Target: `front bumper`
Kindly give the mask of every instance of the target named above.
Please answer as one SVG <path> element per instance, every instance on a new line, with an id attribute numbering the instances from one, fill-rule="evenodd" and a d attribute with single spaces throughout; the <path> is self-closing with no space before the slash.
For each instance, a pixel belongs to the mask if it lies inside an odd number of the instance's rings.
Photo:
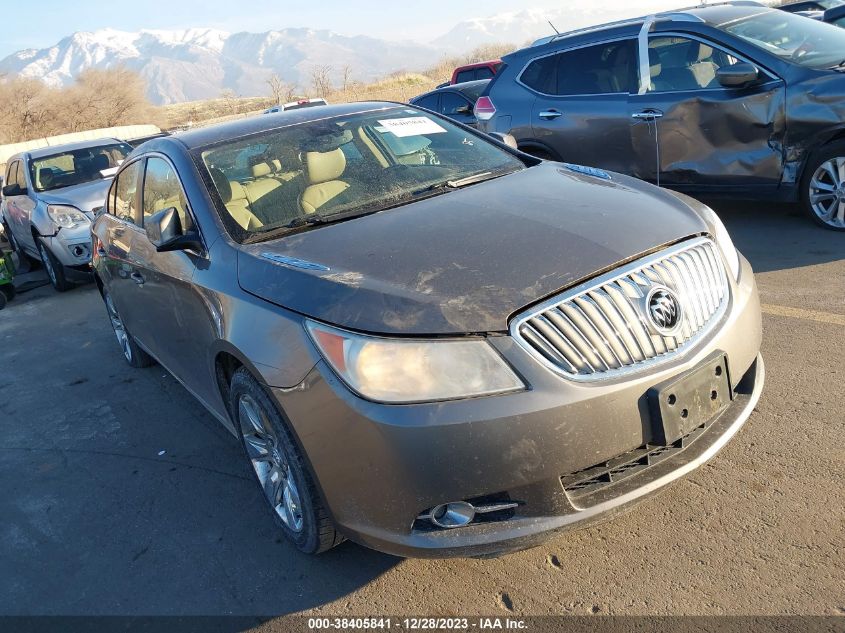
<path id="1" fill-rule="evenodd" d="M 490 338 L 493 343 L 530 385 L 529 391 L 499 396 L 429 404 L 392 406 L 365 401 L 352 394 L 322 361 L 297 388 L 273 390 L 294 431 L 336 525 L 346 536 L 364 545 L 401 556 L 432 557 L 485 555 L 530 547 L 563 530 L 585 526 L 616 514 L 706 462 L 735 435 L 755 407 L 764 383 L 764 366 L 759 354 L 761 335 L 760 309 L 751 268 L 743 258 L 740 279 L 732 288 L 731 304 L 723 320 L 710 337 L 692 349 L 655 369 L 600 383 L 580 384 L 560 378 L 541 366 L 508 336 Z M 632 476 L 577 497 L 565 489 L 561 478 L 652 444 L 656 434 L 646 398 L 649 388 L 697 366 L 715 353 L 725 353 L 734 396 L 729 406 L 689 443 Z M 518 501 L 520 505 L 509 516 L 452 530 L 427 529 L 414 519 L 437 504 L 478 498 Z"/>
<path id="2" fill-rule="evenodd" d="M 62 265 L 81 274 L 85 272 L 91 261 L 91 240 L 90 225 L 71 229 L 60 229 L 52 236 L 46 236 L 42 238 L 50 250 Z"/>

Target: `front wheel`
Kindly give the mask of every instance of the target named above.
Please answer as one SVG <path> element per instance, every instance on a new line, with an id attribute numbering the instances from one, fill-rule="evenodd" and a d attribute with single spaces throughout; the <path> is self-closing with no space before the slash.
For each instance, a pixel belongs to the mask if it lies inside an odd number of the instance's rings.
<path id="1" fill-rule="evenodd" d="M 47 246 L 41 239 L 37 239 L 36 243 L 41 260 L 51 284 L 57 292 L 63 292 L 69 289 L 73 285 L 66 279 L 64 267 L 58 259 L 52 254 Z"/>
<path id="2" fill-rule="evenodd" d="M 820 225 L 831 230 L 845 231 L 845 142 L 836 142 L 822 148 L 811 157 L 802 180 L 802 205 L 806 214 Z"/>
<path id="3" fill-rule="evenodd" d="M 230 397 L 231 410 L 239 428 L 243 446 L 257 481 L 278 525 L 289 541 L 305 554 L 323 553 L 343 541 L 343 537 L 337 532 L 322 503 L 297 447 L 282 416 L 263 387 L 244 367 L 235 372 L 231 382 Z"/>
<path id="4" fill-rule="evenodd" d="M 135 341 L 126 328 L 118 312 L 108 291 L 103 290 L 103 298 L 114 333 L 121 348 L 128 364 L 133 367 L 137 368 L 141 368 L 149 366 L 153 364 L 153 360 L 151 356 L 144 351 Z"/>

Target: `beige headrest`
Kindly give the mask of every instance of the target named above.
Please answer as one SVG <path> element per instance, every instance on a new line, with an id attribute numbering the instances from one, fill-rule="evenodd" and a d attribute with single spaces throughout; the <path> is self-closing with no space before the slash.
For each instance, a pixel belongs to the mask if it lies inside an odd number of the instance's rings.
<path id="1" fill-rule="evenodd" d="M 270 160 L 270 164 L 272 168 L 275 172 L 279 172 L 282 168 L 281 161 L 277 159 Z"/>
<path id="2" fill-rule="evenodd" d="M 269 164 L 265 162 L 261 162 L 256 164 L 251 167 L 252 176 L 256 178 L 263 177 L 271 174 L 272 170 Z"/>
<path id="3" fill-rule="evenodd" d="M 342 150 L 339 148 L 335 150 L 327 152 L 306 152 L 306 163 L 309 181 L 312 184 L 316 184 L 330 181 L 338 179 L 344 172 L 346 164 L 346 159 Z"/>
<path id="4" fill-rule="evenodd" d="M 247 198 L 246 192 L 243 186 L 239 182 L 235 181 L 229 181 L 231 189 L 231 200 L 242 200 Z"/>
<path id="5" fill-rule="evenodd" d="M 711 58 L 713 53 L 713 48 L 707 45 L 702 43 L 699 47 L 698 52 L 697 61 L 701 61 L 706 60 Z"/>

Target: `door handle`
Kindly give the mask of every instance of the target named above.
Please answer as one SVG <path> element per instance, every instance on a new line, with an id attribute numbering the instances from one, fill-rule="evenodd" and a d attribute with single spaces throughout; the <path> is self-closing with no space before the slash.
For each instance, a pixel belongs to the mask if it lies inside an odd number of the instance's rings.
<path id="1" fill-rule="evenodd" d="M 135 283 L 139 285 L 143 285 L 145 281 L 144 277 L 139 273 L 136 271 L 131 273 L 130 277 Z"/>
<path id="2" fill-rule="evenodd" d="M 631 118 L 639 120 L 655 120 L 663 117 L 665 115 L 662 111 L 655 109 L 647 109 L 640 112 L 632 113 Z"/>
<path id="3" fill-rule="evenodd" d="M 543 111 L 538 114 L 539 118 L 546 120 L 552 120 L 562 116 L 563 113 L 553 109 Z"/>

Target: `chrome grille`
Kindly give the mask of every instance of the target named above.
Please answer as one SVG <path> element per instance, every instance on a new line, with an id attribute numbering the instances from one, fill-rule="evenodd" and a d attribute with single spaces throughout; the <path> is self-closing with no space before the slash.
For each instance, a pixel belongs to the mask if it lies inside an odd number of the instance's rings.
<path id="1" fill-rule="evenodd" d="M 706 334 L 721 318 L 728 304 L 729 288 L 723 261 L 716 245 L 710 239 L 698 238 L 675 246 L 589 281 L 518 316 L 511 322 L 511 335 L 538 360 L 556 372 L 573 379 L 590 380 L 605 379 L 645 365 L 658 363 L 692 345 Z M 661 333 L 649 319 L 646 303 L 649 292 L 656 287 L 665 287 L 675 293 L 681 306 L 681 322 L 671 334 Z"/>

